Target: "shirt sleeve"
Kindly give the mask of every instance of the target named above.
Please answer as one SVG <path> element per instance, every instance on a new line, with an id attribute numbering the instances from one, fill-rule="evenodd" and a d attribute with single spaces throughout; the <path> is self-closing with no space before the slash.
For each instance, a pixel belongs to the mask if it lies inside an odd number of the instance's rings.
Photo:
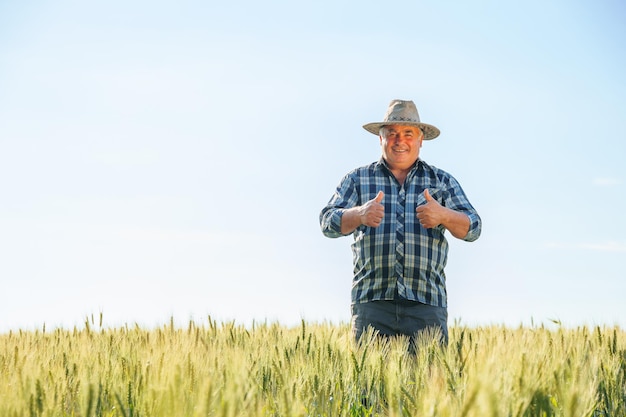
<path id="1" fill-rule="evenodd" d="M 443 180 L 445 189 L 444 202 L 444 206 L 456 211 L 464 213 L 469 217 L 470 225 L 468 232 L 463 239 L 464 241 L 471 242 L 477 240 L 481 234 L 482 226 L 482 221 L 476 210 L 469 201 L 463 190 L 457 180 L 448 173 Z"/>
<path id="2" fill-rule="evenodd" d="M 333 238 L 344 236 L 341 232 L 341 219 L 346 209 L 357 206 L 359 199 L 355 181 L 352 175 L 349 174 L 344 177 L 327 204 L 321 211 L 319 218 L 322 232 L 326 237 Z"/>
<path id="3" fill-rule="evenodd" d="M 468 217 L 470 218 L 470 227 L 467 235 L 462 239 L 466 241 L 471 242 L 476 240 L 480 237 L 482 226 L 482 221 L 479 215 L 475 213 L 468 213 Z"/>

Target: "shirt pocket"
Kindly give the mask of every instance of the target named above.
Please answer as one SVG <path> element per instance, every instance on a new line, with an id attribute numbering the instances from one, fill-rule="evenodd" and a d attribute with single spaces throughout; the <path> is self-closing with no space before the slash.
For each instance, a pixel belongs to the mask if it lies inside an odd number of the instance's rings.
<path id="1" fill-rule="evenodd" d="M 438 202 L 443 205 L 443 199 L 444 191 L 439 188 L 427 188 L 432 198 Z M 424 191 L 423 191 L 417 195 L 416 202 L 416 206 L 424 205 L 426 202 L 426 200 L 424 196 Z"/>

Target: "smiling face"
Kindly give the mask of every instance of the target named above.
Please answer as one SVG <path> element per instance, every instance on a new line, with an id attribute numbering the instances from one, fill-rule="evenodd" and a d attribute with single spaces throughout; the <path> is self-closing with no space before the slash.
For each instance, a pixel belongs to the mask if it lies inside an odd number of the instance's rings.
<path id="1" fill-rule="evenodd" d="M 399 125 L 389 125 L 382 128 L 380 134 L 380 141 L 383 157 L 392 171 L 407 171 L 417 161 L 424 136 L 422 130 L 415 126 Z"/>

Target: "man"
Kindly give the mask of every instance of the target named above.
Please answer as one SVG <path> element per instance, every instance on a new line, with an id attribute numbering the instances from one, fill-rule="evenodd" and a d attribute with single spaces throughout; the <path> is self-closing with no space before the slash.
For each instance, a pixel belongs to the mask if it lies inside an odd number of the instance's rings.
<path id="1" fill-rule="evenodd" d="M 344 177 L 326 206 L 320 212 L 320 224 L 324 235 L 333 238 L 353 234 L 354 240 L 352 245 L 354 265 L 352 292 L 352 331 L 357 341 L 367 328 L 371 327 L 381 336 L 407 335 L 413 340 L 422 331 L 432 328 L 440 330 L 443 344 L 448 342 L 446 280 L 444 269 L 447 261 L 448 245 L 445 235 L 446 230 L 454 237 L 467 241 L 473 241 L 480 237 L 482 222 L 457 181 L 448 173 L 424 162 L 418 157 L 423 141 L 435 139 L 441 132 L 434 126 L 420 122 L 416 106 L 412 101 L 392 100 L 382 122 L 370 123 L 363 126 L 368 132 L 379 136 L 382 153 L 381 160 L 353 170 Z"/>

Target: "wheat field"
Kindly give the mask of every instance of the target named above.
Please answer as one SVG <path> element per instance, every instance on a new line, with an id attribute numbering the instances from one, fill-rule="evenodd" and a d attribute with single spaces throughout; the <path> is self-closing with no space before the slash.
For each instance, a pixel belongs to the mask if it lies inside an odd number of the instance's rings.
<path id="1" fill-rule="evenodd" d="M 348 325 L 302 322 L 300 326 L 288 327 L 273 322 L 246 326 L 209 319 L 202 323 L 191 321 L 185 326 L 176 326 L 173 321 L 157 328 L 145 329 L 137 325 L 104 329 L 101 321 L 90 317 L 82 328 L 7 332 L 0 335 L 0 417 L 104 416 L 108 417 L 243 416 L 526 416 L 626 416 L 626 333 L 618 327 L 590 327 L 548 329 L 542 326 L 511 328 L 502 326 L 468 327 L 457 324 L 450 326 L 450 344 L 442 349 L 435 337 L 426 335 L 420 340 L 415 354 L 408 353 L 406 339 L 383 341 L 372 338 L 357 346 L 352 342 Z"/>

